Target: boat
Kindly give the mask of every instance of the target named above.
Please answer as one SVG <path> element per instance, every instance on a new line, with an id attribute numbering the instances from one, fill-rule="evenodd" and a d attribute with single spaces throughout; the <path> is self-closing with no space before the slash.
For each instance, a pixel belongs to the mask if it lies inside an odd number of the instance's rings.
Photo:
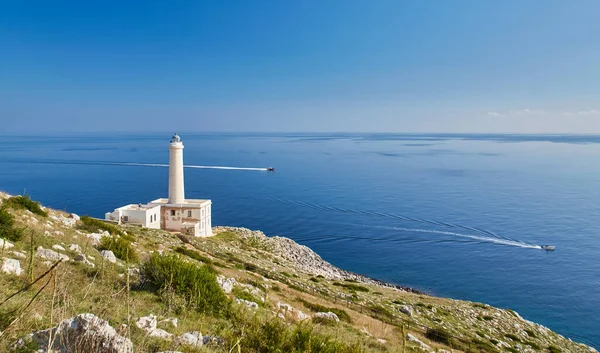
<path id="1" fill-rule="evenodd" d="M 267 171 L 272 172 L 274 172 L 274 168 L 273 167 L 269 167 L 268 166 Z"/>
<path id="2" fill-rule="evenodd" d="M 555 250 L 555 246 L 551 245 L 543 245 L 540 247 L 544 250 L 549 251 L 553 251 Z"/>

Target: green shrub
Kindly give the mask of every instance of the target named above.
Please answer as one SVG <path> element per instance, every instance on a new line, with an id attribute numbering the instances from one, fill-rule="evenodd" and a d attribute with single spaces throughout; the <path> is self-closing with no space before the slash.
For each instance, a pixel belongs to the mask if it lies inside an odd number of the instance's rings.
<path id="1" fill-rule="evenodd" d="M 216 281 L 216 274 L 214 269 L 208 265 L 199 266 L 196 264 L 187 262 L 176 255 L 160 255 L 154 252 L 147 261 L 142 265 L 141 270 L 142 277 L 146 283 L 154 286 L 158 290 L 167 288 L 185 299 L 189 307 L 193 308 L 202 313 L 211 314 L 219 316 L 225 315 L 229 310 L 230 302 Z"/>
<path id="2" fill-rule="evenodd" d="M 109 250 L 113 252 L 116 257 L 122 260 L 127 262 L 134 263 L 139 262 L 139 257 L 135 249 L 127 239 L 113 235 L 112 237 L 102 237 L 100 243 L 98 247 L 99 250 Z"/>
<path id="3" fill-rule="evenodd" d="M 26 209 L 35 214 L 39 215 L 43 217 L 47 217 L 48 213 L 42 209 L 39 203 L 30 199 L 29 195 L 25 195 L 23 196 L 15 196 L 8 198 L 5 202 L 6 205 L 12 208 L 17 209 Z"/>
<path id="4" fill-rule="evenodd" d="M 333 285 L 335 286 L 344 287 L 344 288 L 358 292 L 368 292 L 371 291 L 367 288 L 366 287 L 350 283 L 346 283 L 334 282 Z"/>
<path id="5" fill-rule="evenodd" d="M 548 347 L 548 351 L 551 353 L 562 353 L 562 350 L 555 346 L 551 345 L 549 346 Z"/>
<path id="6" fill-rule="evenodd" d="M 312 277 L 308 279 L 311 281 L 317 283 L 319 282 L 319 279 L 315 278 L 316 277 Z"/>
<path id="7" fill-rule="evenodd" d="M 536 336 L 535 332 L 529 329 L 525 329 L 524 331 L 528 334 L 529 337 L 531 337 L 535 338 Z"/>
<path id="8" fill-rule="evenodd" d="M 505 350 L 512 353 L 520 353 L 520 351 L 514 348 L 510 347 L 506 347 Z"/>
<path id="9" fill-rule="evenodd" d="M 520 338 L 517 336 L 513 334 L 509 333 L 504 335 L 505 337 L 510 339 L 516 342 L 521 342 Z"/>
<path id="10" fill-rule="evenodd" d="M 197 252 L 186 248 L 182 246 L 180 246 L 175 249 L 176 252 L 187 256 L 203 263 L 209 264 L 213 264 L 213 261 L 209 258 L 200 254 Z"/>
<path id="11" fill-rule="evenodd" d="M 281 287 L 277 285 L 273 285 L 271 288 L 271 290 L 272 290 L 276 292 L 281 292 Z"/>
<path id="12" fill-rule="evenodd" d="M 13 217 L 4 207 L 0 207 L 0 238 L 12 241 L 18 241 L 22 238 L 24 233 L 22 229 L 14 226 L 14 221 Z"/>
<path id="13" fill-rule="evenodd" d="M 302 303 L 305 307 L 314 312 L 331 312 L 336 314 L 340 320 L 345 321 L 351 323 L 352 321 L 349 315 L 342 309 L 331 307 L 327 307 L 322 305 L 311 303 L 301 298 L 297 298 L 298 301 Z"/>
<path id="14" fill-rule="evenodd" d="M 379 317 L 383 316 L 387 318 L 388 319 L 393 319 L 395 318 L 394 314 L 389 311 L 388 309 L 381 305 L 373 304 L 370 305 L 366 307 L 374 314 Z"/>
<path id="15" fill-rule="evenodd" d="M 289 278 L 293 277 L 291 275 L 291 274 L 288 273 L 284 271 L 282 271 L 281 274 L 282 275 Z"/>
<path id="16" fill-rule="evenodd" d="M 113 235 L 118 235 L 123 238 L 129 241 L 135 241 L 132 235 L 125 234 L 121 229 L 121 228 L 113 224 L 100 220 L 92 218 L 88 216 L 82 216 L 80 219 L 82 223 L 79 228 L 87 231 L 92 232 L 106 231 Z"/>
<path id="17" fill-rule="evenodd" d="M 237 342 L 240 337 L 239 348 L 233 347 L 228 351 L 256 353 L 269 352 L 277 353 L 292 352 L 331 353 L 357 353 L 366 351 L 361 346 L 360 341 L 353 345 L 335 340 L 333 337 L 315 332 L 313 326 L 309 323 L 305 323 L 293 326 L 289 326 L 283 321 L 270 318 L 262 318 L 256 315 L 250 316 L 244 316 L 238 311 L 234 311 L 232 316 L 233 326 L 233 330 L 228 333 L 230 337 L 226 337 L 226 341 L 231 342 Z"/>
<path id="18" fill-rule="evenodd" d="M 540 349 L 539 345 L 534 342 L 530 341 L 524 341 L 523 343 L 530 346 L 532 348 L 536 350 L 539 350 Z"/>
<path id="19" fill-rule="evenodd" d="M 451 345 L 451 335 L 447 332 L 444 330 L 440 328 L 428 328 L 425 334 L 426 337 L 431 340 L 437 342 L 447 345 Z"/>

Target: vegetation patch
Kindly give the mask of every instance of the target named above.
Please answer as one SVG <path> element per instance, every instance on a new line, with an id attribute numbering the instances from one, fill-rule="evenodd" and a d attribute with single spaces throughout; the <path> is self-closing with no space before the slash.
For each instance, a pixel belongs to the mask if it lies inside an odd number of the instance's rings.
<path id="1" fill-rule="evenodd" d="M 448 332 L 441 328 L 428 328 L 425 334 L 426 337 L 431 340 L 440 343 L 450 346 L 451 344 L 451 336 Z"/>
<path id="2" fill-rule="evenodd" d="M 521 342 L 520 338 L 517 336 L 513 334 L 509 333 L 504 335 L 505 337 L 510 339 L 516 342 Z"/>
<path id="3" fill-rule="evenodd" d="M 106 231 L 113 235 L 118 235 L 129 240 L 129 241 L 133 241 L 132 237 L 125 234 L 118 226 L 96 219 L 92 218 L 88 216 L 82 216 L 80 219 L 82 223 L 79 227 L 81 229 L 89 232 L 96 233 L 102 231 Z"/>
<path id="4" fill-rule="evenodd" d="M 234 287 L 233 292 L 236 298 L 241 299 L 255 303 L 262 307 L 263 305 L 262 301 L 258 298 L 249 292 L 239 287 Z"/>
<path id="5" fill-rule="evenodd" d="M 346 283 L 334 282 L 333 285 L 336 286 L 342 287 L 353 291 L 360 292 L 369 292 L 370 290 L 366 287 L 359 285 L 351 283 Z"/>
<path id="6" fill-rule="evenodd" d="M 395 315 L 385 307 L 381 305 L 373 304 L 367 306 L 368 311 L 369 310 L 374 314 L 379 317 L 384 317 L 390 320 L 395 318 Z"/>
<path id="7" fill-rule="evenodd" d="M 548 347 L 548 351 L 551 353 L 562 353 L 562 350 L 555 346 L 551 345 L 549 346 Z"/>
<path id="8" fill-rule="evenodd" d="M 347 312 L 342 309 L 332 307 L 328 307 L 321 305 L 312 303 L 300 298 L 296 299 L 303 304 L 306 308 L 314 312 L 331 312 L 337 315 L 339 319 L 346 322 L 351 323 L 352 321 L 350 317 Z"/>
<path id="9" fill-rule="evenodd" d="M 175 249 L 176 252 L 187 256 L 191 258 L 206 264 L 213 264 L 213 261 L 209 258 L 200 254 L 197 252 L 193 250 L 188 249 L 182 246 L 180 246 Z"/>
<path id="10" fill-rule="evenodd" d="M 33 213 L 43 217 L 47 217 L 48 213 L 42 209 L 39 203 L 31 199 L 29 195 L 22 196 L 14 196 L 7 199 L 4 204 L 14 209 L 26 209 Z"/>
<path id="11" fill-rule="evenodd" d="M 22 238 L 24 233 L 23 229 L 14 226 L 14 220 L 12 215 L 6 210 L 4 206 L 0 208 L 0 238 L 12 241 L 18 241 Z"/>
<path id="12" fill-rule="evenodd" d="M 535 338 L 536 336 L 535 332 L 529 329 L 525 329 L 524 331 L 528 334 L 529 337 L 531 337 Z"/>
<path id="13" fill-rule="evenodd" d="M 226 315 L 230 307 L 230 302 L 216 281 L 216 274 L 213 268 L 208 265 L 199 266 L 193 263 L 186 262 L 177 255 L 161 255 L 154 253 L 150 257 L 141 267 L 141 273 L 145 282 L 153 286 L 156 290 L 170 291 L 183 298 L 188 306 L 202 313 L 211 314 L 219 316 Z"/>
<path id="14" fill-rule="evenodd" d="M 109 250 L 113 252 L 116 257 L 124 261 L 131 263 L 135 263 L 139 262 L 139 257 L 135 249 L 127 239 L 113 235 L 112 237 L 102 237 L 97 249 L 101 250 Z"/>

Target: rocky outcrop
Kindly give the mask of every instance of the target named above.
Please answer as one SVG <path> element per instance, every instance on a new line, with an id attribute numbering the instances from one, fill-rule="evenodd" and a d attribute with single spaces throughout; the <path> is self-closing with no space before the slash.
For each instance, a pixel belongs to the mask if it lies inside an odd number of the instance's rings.
<path id="1" fill-rule="evenodd" d="M 67 227 L 72 227 L 76 225 L 77 221 L 75 218 L 68 218 L 63 215 L 59 213 L 53 212 L 50 216 L 52 219 L 62 224 Z"/>
<path id="2" fill-rule="evenodd" d="M 20 262 L 17 260 L 8 258 L 4 258 L 2 264 L 2 269 L 1 267 L 2 272 L 13 275 L 20 276 L 22 272 L 21 265 L 20 267 Z"/>
<path id="3" fill-rule="evenodd" d="M 107 321 L 101 319 L 90 313 L 86 313 L 63 321 L 56 327 L 36 332 L 31 336 L 32 340 L 45 351 L 49 348 L 62 353 L 77 352 L 121 353 L 133 353 L 133 347 L 132 342 L 128 339 L 119 335 L 114 328 L 109 325 Z"/>

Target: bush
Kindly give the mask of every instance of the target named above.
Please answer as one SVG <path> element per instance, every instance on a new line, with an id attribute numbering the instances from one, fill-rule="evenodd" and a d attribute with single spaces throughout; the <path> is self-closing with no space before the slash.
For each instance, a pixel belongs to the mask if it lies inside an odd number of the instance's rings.
<path id="1" fill-rule="evenodd" d="M 96 219 L 92 218 L 88 216 L 82 216 L 80 219 L 82 223 L 79 228 L 87 231 L 92 232 L 106 231 L 113 235 L 118 235 L 123 238 L 129 241 L 134 241 L 133 236 L 125 234 L 118 226 Z"/>
<path id="2" fill-rule="evenodd" d="M 109 250 L 113 252 L 116 257 L 120 259 L 131 263 L 135 263 L 139 261 L 139 257 L 135 249 L 128 240 L 124 239 L 124 238 L 113 235 L 112 237 L 102 237 L 99 246 L 98 245 L 99 250 Z"/>
<path id="3" fill-rule="evenodd" d="M 159 290 L 171 290 L 176 294 L 184 298 L 188 305 L 199 312 L 218 316 L 227 314 L 231 303 L 216 281 L 216 275 L 214 269 L 208 265 L 199 266 L 193 263 L 186 262 L 176 255 L 160 255 L 155 253 L 150 256 L 149 260 L 142 265 L 141 270 L 142 277 L 144 281 Z"/>
<path id="4" fill-rule="evenodd" d="M 188 249 L 182 246 L 180 246 L 175 249 L 176 252 L 187 256 L 191 258 L 206 264 L 212 264 L 213 262 L 211 259 L 198 253 L 198 252 Z"/>
<path id="5" fill-rule="evenodd" d="M 447 345 L 451 345 L 451 335 L 447 332 L 444 330 L 440 328 L 428 328 L 425 335 L 427 338 L 433 341 L 441 343 Z"/>
<path id="6" fill-rule="evenodd" d="M 350 283 L 346 283 L 334 282 L 333 285 L 335 286 L 344 287 L 344 288 L 358 292 L 368 292 L 371 291 L 367 288 L 366 287 Z"/>
<path id="7" fill-rule="evenodd" d="M 299 298 L 298 299 L 305 307 L 314 312 L 331 312 L 336 314 L 340 320 L 345 321 L 351 323 L 352 321 L 349 315 L 342 309 L 331 307 L 327 307 L 322 305 L 311 303 L 303 299 Z"/>
<path id="8" fill-rule="evenodd" d="M 262 319 L 258 316 L 244 316 L 242 311 L 235 311 L 232 318 L 233 324 L 233 331 L 229 333 L 231 337 L 228 337 L 227 341 L 232 342 L 237 342 L 240 337 L 239 346 L 239 350 L 233 346 L 229 351 L 237 351 L 254 353 L 263 352 L 300 352 L 323 353 L 356 353 L 364 351 L 359 342 L 353 345 L 338 341 L 332 337 L 314 332 L 312 324 L 306 323 L 290 327 L 283 321 L 270 318 Z"/>
<path id="9" fill-rule="evenodd" d="M 513 334 L 509 333 L 504 335 L 505 337 L 510 339 L 516 342 L 521 342 L 520 338 L 517 336 Z"/>
<path id="10" fill-rule="evenodd" d="M 8 198 L 5 202 L 6 205 L 15 209 L 26 209 L 35 214 L 39 215 L 43 217 L 47 217 L 48 213 L 42 209 L 39 203 L 30 199 L 29 195 L 25 195 L 23 196 L 15 196 Z"/>
<path id="11" fill-rule="evenodd" d="M 529 329 L 524 329 L 524 330 L 528 335 L 530 337 L 534 337 L 535 339 L 536 335 L 535 332 Z"/>
<path id="12" fill-rule="evenodd" d="M 558 348 L 558 347 L 551 345 L 549 346 L 548 347 L 548 351 L 551 353 L 562 353 L 561 349 Z"/>
<path id="13" fill-rule="evenodd" d="M 23 236 L 23 229 L 14 227 L 14 220 L 12 215 L 2 206 L 0 209 L 0 238 L 12 241 L 19 241 Z"/>

